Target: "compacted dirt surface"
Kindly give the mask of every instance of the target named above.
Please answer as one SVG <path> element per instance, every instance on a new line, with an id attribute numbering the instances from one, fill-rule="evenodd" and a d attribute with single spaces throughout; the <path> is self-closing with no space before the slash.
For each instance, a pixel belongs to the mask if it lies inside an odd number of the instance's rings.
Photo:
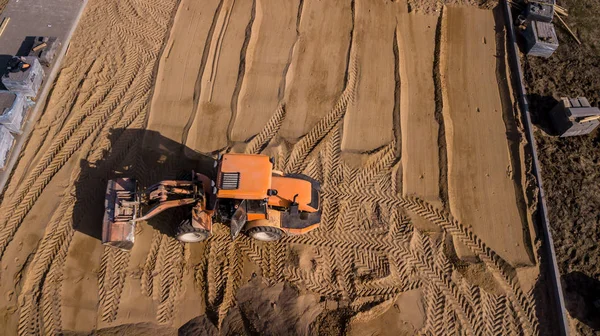
<path id="1" fill-rule="evenodd" d="M 10 334 L 190 334 L 455 334 L 539 334 L 543 316 L 534 292 L 544 291 L 528 198 L 525 191 L 523 134 L 515 117 L 506 70 L 502 10 L 489 3 L 421 1 L 309 0 L 292 1 L 90 0 L 47 104 L 2 195 L 0 210 L 0 326 Z M 134 246 L 130 253 L 104 246 L 99 241 L 107 179 L 119 176 L 135 177 L 143 187 L 186 170 L 208 171 L 218 152 L 264 153 L 273 157 L 275 168 L 286 173 L 303 173 L 321 181 L 323 217 L 320 228 L 306 235 L 286 237 L 275 243 L 262 243 L 242 234 L 232 242 L 226 225 L 217 224 L 206 242 L 185 245 L 172 237 L 172 226 L 182 213 L 170 211 L 137 226 Z"/>
<path id="2" fill-rule="evenodd" d="M 524 68 L 533 121 L 537 125 L 536 136 L 548 206 L 550 223 L 563 284 L 567 309 L 572 319 L 574 333 L 589 335 L 600 332 L 600 309 L 593 303 L 600 299 L 600 264 L 598 243 L 600 236 L 600 134 L 598 130 L 586 136 L 563 138 L 555 137 L 547 114 L 561 97 L 586 97 L 594 107 L 600 105 L 600 26 L 597 14 L 600 9 L 600 3 L 592 0 L 563 0 L 557 2 L 568 9 L 569 15 L 566 21 L 581 41 L 581 46 L 572 38 L 559 22 L 555 22 L 560 46 L 550 59 L 530 57 L 524 58 Z"/>

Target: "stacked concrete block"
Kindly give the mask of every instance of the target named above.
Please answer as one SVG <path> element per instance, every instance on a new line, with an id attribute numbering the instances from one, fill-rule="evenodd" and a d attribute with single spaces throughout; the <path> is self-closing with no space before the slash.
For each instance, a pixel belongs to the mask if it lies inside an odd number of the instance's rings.
<path id="1" fill-rule="evenodd" d="M 10 72 L 6 73 L 2 78 L 2 82 L 9 91 L 22 94 L 26 97 L 35 98 L 41 86 L 45 74 L 44 73 L 41 65 L 37 57 L 29 56 L 24 57 L 26 62 L 31 65 L 26 71 Z"/>
<path id="2" fill-rule="evenodd" d="M 3 170 L 6 166 L 12 147 L 14 143 L 14 137 L 7 128 L 0 124 L 0 170 Z"/>
<path id="3" fill-rule="evenodd" d="M 600 123 L 600 109 L 595 107 L 591 107 L 587 99 L 583 97 L 573 98 L 567 98 L 565 97 L 551 110 L 550 115 L 553 125 L 560 137 L 583 135 L 591 133 Z"/>
<path id="4" fill-rule="evenodd" d="M 558 39 L 554 27 L 552 23 L 537 21 L 531 21 L 523 32 L 523 34 L 525 41 L 525 51 L 527 55 L 535 56 L 539 56 L 547 58 L 551 56 L 558 47 Z"/>
<path id="5" fill-rule="evenodd" d="M 42 65 L 49 67 L 54 59 L 61 45 L 60 40 L 55 37 L 36 36 L 34 40 L 29 56 L 33 56 L 37 57 Z"/>
<path id="6" fill-rule="evenodd" d="M 17 134 L 21 134 L 22 126 L 30 106 L 29 101 L 21 94 L 8 91 L 0 91 L 0 123 L 10 131 Z"/>

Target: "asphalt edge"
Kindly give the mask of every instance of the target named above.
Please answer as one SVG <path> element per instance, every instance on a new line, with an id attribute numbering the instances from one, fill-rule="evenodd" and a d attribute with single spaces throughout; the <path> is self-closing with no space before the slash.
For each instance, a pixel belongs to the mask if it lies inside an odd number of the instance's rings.
<path id="1" fill-rule="evenodd" d="M 531 120 L 528 100 L 524 84 L 524 76 L 522 70 L 519 54 L 511 9 L 508 0 L 503 0 L 502 3 L 504 7 L 506 24 L 510 41 L 510 58 L 511 76 L 516 84 L 516 90 L 518 97 L 518 101 L 525 120 L 525 129 L 529 146 L 532 152 L 533 160 L 533 170 L 536 176 L 538 191 L 539 189 L 538 212 L 540 225 L 543 232 L 544 245 L 544 250 L 547 259 L 551 285 L 552 294 L 554 295 L 555 310 L 557 315 L 559 330 L 559 334 L 565 336 L 569 335 L 569 327 L 564 301 L 564 297 L 554 248 L 554 244 L 549 224 L 545 193 L 543 187 L 541 172 L 538 158 L 533 126 Z"/>
<path id="2" fill-rule="evenodd" d="M 49 74 L 45 79 L 42 85 L 42 90 L 30 115 L 26 121 L 21 135 L 15 144 L 11 152 L 9 160 L 5 168 L 0 177 L 0 195 L 5 192 L 5 187 L 20 156 L 22 150 L 39 118 L 40 110 L 46 106 L 46 100 L 58 74 L 62 69 L 62 61 L 69 48 L 71 39 L 80 21 L 89 0 L 82 0 L 81 7 L 73 23 L 71 28 L 68 32 L 54 63 L 53 67 Z"/>

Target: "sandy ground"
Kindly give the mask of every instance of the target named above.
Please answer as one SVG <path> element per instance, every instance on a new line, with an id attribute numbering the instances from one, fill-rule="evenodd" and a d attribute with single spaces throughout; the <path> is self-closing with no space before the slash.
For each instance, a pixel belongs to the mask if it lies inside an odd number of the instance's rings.
<path id="1" fill-rule="evenodd" d="M 434 62 L 436 54 L 435 46 L 436 32 L 441 31 L 438 27 L 439 15 L 405 14 L 399 18 L 396 36 L 398 40 L 398 58 L 402 60 L 413 60 L 409 62 L 400 62 L 398 76 L 401 80 L 400 91 L 400 128 L 402 143 L 402 186 L 404 195 L 420 197 L 436 207 L 442 207 L 442 194 L 448 191 L 443 190 L 443 180 L 445 172 L 440 167 L 446 167 L 446 162 L 441 162 L 440 158 L 445 159 L 446 155 L 443 151 L 445 140 L 442 132 L 444 128 L 440 127 L 441 115 L 441 87 L 436 91 L 434 72 L 435 66 Z M 412 219 L 416 227 L 425 230 L 440 230 L 436 225 L 415 215 Z"/>
<path id="2" fill-rule="evenodd" d="M 351 51 L 352 55 L 356 60 L 359 71 L 356 87 L 356 94 L 353 100 L 349 103 L 344 119 L 344 132 L 342 140 L 342 150 L 350 152 L 365 152 L 372 151 L 389 143 L 393 140 L 393 114 L 399 112 L 396 103 L 397 95 L 395 91 L 398 86 L 396 82 L 397 46 L 395 39 L 396 22 L 395 17 L 398 13 L 407 12 L 406 5 L 402 2 L 396 3 L 357 1 L 355 5 L 353 44 Z"/>
<path id="3" fill-rule="evenodd" d="M 460 220 L 471 224 L 475 232 L 505 259 L 514 265 L 532 265 L 533 261 L 528 253 L 529 236 L 524 233 L 526 218 L 520 209 L 524 208 L 522 192 L 517 189 L 520 167 L 513 167 L 511 154 L 507 137 L 508 125 L 504 127 L 504 109 L 508 108 L 507 115 L 512 113 L 510 97 L 503 97 L 501 88 L 506 72 L 496 74 L 497 63 L 491 60 L 497 57 L 500 62 L 503 58 L 495 55 L 497 51 L 493 11 L 481 11 L 473 7 L 462 8 L 447 7 L 447 20 L 443 20 L 442 51 L 441 81 L 444 95 L 444 117 L 446 132 L 448 167 L 448 193 L 451 212 Z"/>
<path id="4" fill-rule="evenodd" d="M 581 41 L 580 46 L 559 23 L 555 23 L 560 46 L 551 58 L 523 57 L 524 70 L 533 122 L 537 125 L 536 137 L 542 169 L 542 176 L 547 197 L 550 224 L 554 240 L 558 263 L 562 279 L 567 310 L 572 319 L 573 334 L 596 335 L 600 331 L 599 310 L 593 303 L 600 298 L 600 274 L 598 244 L 600 237 L 600 220 L 598 216 L 600 205 L 600 188 L 598 181 L 600 174 L 600 130 L 586 136 L 563 138 L 556 137 L 547 114 L 562 96 L 586 96 L 592 105 L 598 107 L 600 103 L 600 47 L 598 18 L 595 14 L 600 10 L 600 3 L 588 0 L 580 1 L 562 0 L 557 3 L 569 9 L 569 16 L 566 21 Z"/>
<path id="5" fill-rule="evenodd" d="M 283 73 L 285 79 L 284 86 L 279 88 L 279 94 L 283 91 L 285 108 L 287 112 L 280 131 L 282 137 L 290 141 L 294 141 L 311 130 L 328 112 L 332 110 L 344 88 L 346 78 L 347 64 L 354 21 L 350 1 L 303 1 L 295 11 L 296 18 L 296 34 L 291 56 L 290 63 Z M 274 111 L 262 111 L 272 116 Z"/>
<path id="6" fill-rule="evenodd" d="M 501 92 L 507 84 L 499 73 L 492 11 L 465 7 L 444 7 L 436 14 L 411 13 L 406 2 L 330 1 L 305 0 L 299 3 L 222 1 L 156 0 L 103 1 L 91 0 L 72 42 L 67 59 L 39 123 L 28 142 L 0 204 L 0 292 L 6 299 L 0 302 L 2 327 L 14 334 L 90 333 L 105 334 L 160 332 L 204 333 L 337 334 L 344 333 L 447 334 L 460 330 L 468 334 L 537 334 L 539 323 L 532 291 L 538 274 L 532 260 L 518 184 L 505 168 L 521 169 L 507 133 Z M 226 151 L 272 154 L 276 170 L 310 175 L 322 183 L 323 220 L 318 231 L 272 243 L 257 242 L 244 235 L 231 242 L 227 226 L 217 224 L 210 240 L 200 244 L 182 244 L 171 237 L 172 224 L 181 215 L 171 211 L 137 227 L 135 247 L 129 253 L 102 246 L 98 241 L 106 180 L 115 176 L 135 176 L 143 186 L 187 169 L 204 170 L 209 156 Z M 463 63 L 475 58 L 478 66 L 467 68 Z"/>

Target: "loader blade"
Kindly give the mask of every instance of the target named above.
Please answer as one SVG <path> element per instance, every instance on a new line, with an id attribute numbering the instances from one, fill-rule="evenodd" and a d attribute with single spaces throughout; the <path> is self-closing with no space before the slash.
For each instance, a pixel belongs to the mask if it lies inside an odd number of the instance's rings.
<path id="1" fill-rule="evenodd" d="M 138 207 L 136 200 L 136 194 L 137 184 L 134 179 L 126 178 L 119 178 L 108 181 L 105 197 L 105 212 L 103 221 L 102 238 L 102 243 L 106 245 L 115 247 L 124 250 L 131 250 L 134 242 L 135 222 L 133 222 L 137 215 Z"/>

